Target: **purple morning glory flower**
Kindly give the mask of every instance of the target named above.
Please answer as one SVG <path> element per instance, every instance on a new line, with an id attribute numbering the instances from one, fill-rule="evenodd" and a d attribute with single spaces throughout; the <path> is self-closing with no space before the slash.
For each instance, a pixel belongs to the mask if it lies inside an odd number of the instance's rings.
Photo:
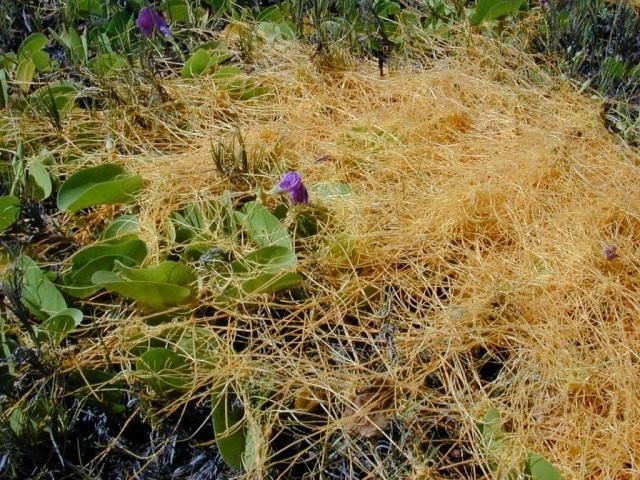
<path id="1" fill-rule="evenodd" d="M 278 187 L 281 191 L 285 191 L 289 193 L 293 204 L 299 203 L 308 204 L 308 193 L 306 187 L 305 187 L 299 174 L 294 171 L 289 171 L 283 176 L 278 185 Z"/>
<path id="2" fill-rule="evenodd" d="M 163 36 L 168 37 L 172 36 L 171 32 L 167 24 L 162 15 L 155 10 L 149 7 L 145 7 L 140 10 L 136 23 L 142 34 L 147 38 L 151 38 L 155 30 L 158 30 Z"/>
<path id="3" fill-rule="evenodd" d="M 604 248 L 604 254 L 607 260 L 611 261 L 617 258 L 618 256 L 617 251 L 617 247 L 614 245 L 609 245 Z"/>

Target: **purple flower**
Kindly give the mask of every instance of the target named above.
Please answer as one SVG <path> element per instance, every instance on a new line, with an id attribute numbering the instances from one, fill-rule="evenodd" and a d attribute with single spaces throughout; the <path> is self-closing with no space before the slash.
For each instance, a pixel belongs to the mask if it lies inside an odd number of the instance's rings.
<path id="1" fill-rule="evenodd" d="M 142 34 L 147 38 L 151 38 L 155 30 L 158 30 L 163 36 L 168 37 L 172 36 L 171 32 L 167 24 L 162 15 L 155 10 L 149 7 L 145 7 L 140 10 L 136 23 Z"/>
<path id="2" fill-rule="evenodd" d="M 293 204 L 299 203 L 308 204 L 308 193 L 306 187 L 305 187 L 299 174 L 294 171 L 289 171 L 283 176 L 278 185 L 279 191 L 284 191 L 289 193 Z"/>
<path id="3" fill-rule="evenodd" d="M 609 245 L 604 248 L 604 254 L 607 260 L 611 261 L 617 258 L 618 256 L 617 251 L 617 247 L 614 245 Z"/>

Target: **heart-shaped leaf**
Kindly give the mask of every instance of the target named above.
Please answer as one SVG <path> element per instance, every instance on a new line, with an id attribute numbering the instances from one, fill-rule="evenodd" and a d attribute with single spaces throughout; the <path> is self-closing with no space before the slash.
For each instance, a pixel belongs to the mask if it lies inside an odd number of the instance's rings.
<path id="1" fill-rule="evenodd" d="M 143 187 L 143 177 L 128 175 L 121 166 L 110 164 L 103 164 L 98 166 L 84 169 L 71 176 L 61 187 L 58 193 L 57 201 L 59 209 L 74 212 L 86 207 L 103 204 L 126 203 L 134 200 L 133 194 Z"/>
<path id="2" fill-rule="evenodd" d="M 140 356 L 139 360 L 136 363 L 136 370 L 140 378 L 147 382 L 156 392 L 160 394 L 172 391 L 183 391 L 188 390 L 191 378 L 191 369 L 184 358 L 178 354 L 166 348 L 151 348 Z"/>
<path id="3" fill-rule="evenodd" d="M 93 274 L 92 283 L 131 299 L 135 300 L 138 304 L 147 309 L 156 312 L 187 303 L 195 297 L 196 291 L 193 285 L 197 279 L 196 273 L 189 267 L 181 263 L 170 261 L 161 262 L 158 266 L 141 269 L 129 268 L 117 261 L 115 262 L 120 273 L 108 271 L 99 271 Z"/>
<path id="4" fill-rule="evenodd" d="M 0 196 L 0 233 L 10 227 L 17 219 L 20 212 L 20 200 L 14 195 Z"/>

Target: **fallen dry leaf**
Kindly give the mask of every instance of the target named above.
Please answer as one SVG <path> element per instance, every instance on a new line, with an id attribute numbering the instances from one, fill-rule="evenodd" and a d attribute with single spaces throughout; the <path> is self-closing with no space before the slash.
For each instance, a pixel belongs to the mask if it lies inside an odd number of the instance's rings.
<path id="1" fill-rule="evenodd" d="M 387 392 L 376 389 L 371 389 L 357 395 L 351 404 L 345 408 L 344 415 L 347 420 L 346 431 L 351 434 L 360 436 L 364 438 L 373 438 L 381 436 L 390 424 L 389 412 L 386 408 L 390 397 Z"/>

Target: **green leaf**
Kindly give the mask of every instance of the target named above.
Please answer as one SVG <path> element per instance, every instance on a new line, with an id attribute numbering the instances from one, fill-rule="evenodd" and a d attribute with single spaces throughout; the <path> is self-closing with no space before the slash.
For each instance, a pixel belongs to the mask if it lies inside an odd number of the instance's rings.
<path id="1" fill-rule="evenodd" d="M 264 96 L 272 92 L 268 87 L 256 86 L 252 86 L 250 82 L 245 84 L 239 88 L 232 88 L 231 91 L 235 94 L 234 97 L 241 101 L 245 101 Z"/>
<path id="2" fill-rule="evenodd" d="M 609 77 L 616 80 L 622 80 L 626 75 L 628 69 L 626 64 L 617 60 L 616 58 L 612 57 L 607 57 L 604 61 L 602 65 L 602 71 Z"/>
<path id="3" fill-rule="evenodd" d="M 40 329 L 50 337 L 54 344 L 58 345 L 72 331 L 81 324 L 83 318 L 83 314 L 79 309 L 70 308 L 61 311 L 51 316 L 41 324 Z"/>
<path id="4" fill-rule="evenodd" d="M 487 411 L 481 430 L 482 437 L 486 453 L 490 460 L 494 460 L 499 457 L 501 451 L 504 445 L 504 440 L 505 434 L 500 413 L 496 408 L 492 408 Z"/>
<path id="5" fill-rule="evenodd" d="M 216 300 L 219 304 L 223 304 L 230 300 L 241 300 L 246 301 L 251 295 L 273 294 L 297 285 L 303 281 L 303 277 L 296 273 L 263 273 L 244 281 L 238 286 L 233 286 L 226 288 L 222 294 Z"/>
<path id="6" fill-rule="evenodd" d="M 8 86 L 7 75 L 4 69 L 0 68 L 0 107 L 7 107 L 9 104 L 9 93 Z"/>
<path id="7" fill-rule="evenodd" d="M 16 67 L 18 63 L 18 56 L 13 52 L 8 52 L 0 54 L 0 69 L 4 69 L 8 71 L 13 71 Z"/>
<path id="8" fill-rule="evenodd" d="M 35 161 L 30 164 L 28 171 L 28 176 L 30 181 L 34 188 L 34 192 L 36 200 L 41 201 L 49 197 L 52 191 L 52 181 L 46 168 L 40 161 Z"/>
<path id="9" fill-rule="evenodd" d="M 150 385 L 157 393 L 161 394 L 173 391 L 185 391 L 189 389 L 189 385 L 191 381 L 191 369 L 182 356 L 166 348 L 151 348 L 140 356 L 139 360 L 136 363 L 136 370 L 140 377 Z"/>
<path id="10" fill-rule="evenodd" d="M 94 15 L 100 17 L 106 16 L 107 12 L 107 2 L 104 2 L 104 0 L 77 0 L 77 8 L 78 12 L 84 15 Z"/>
<path id="11" fill-rule="evenodd" d="M 76 86 L 66 81 L 62 81 L 49 84 L 35 91 L 30 97 L 33 104 L 40 112 L 47 112 L 51 110 L 51 101 L 57 111 L 61 113 L 67 113 L 72 109 L 78 92 Z"/>
<path id="12" fill-rule="evenodd" d="M 86 207 L 103 204 L 126 203 L 134 200 L 133 194 L 142 188 L 143 184 L 142 177 L 127 175 L 122 167 L 112 164 L 103 164 L 98 166 L 84 169 L 71 176 L 61 187 L 58 193 L 57 201 L 59 209 L 75 212 Z"/>
<path id="13" fill-rule="evenodd" d="M 216 17 L 220 17 L 233 6 L 232 0 L 204 0 L 204 2 L 210 6 Z"/>
<path id="14" fill-rule="evenodd" d="M 128 41 L 129 34 L 134 24 L 134 13 L 126 10 L 120 10 L 112 14 L 103 27 L 106 34 L 111 38 L 125 41 L 125 37 Z M 131 1 L 128 1 L 129 5 L 131 5 Z"/>
<path id="15" fill-rule="evenodd" d="M 209 61 L 208 68 L 214 67 L 228 60 L 234 56 L 228 52 L 218 52 L 214 51 L 209 53 L 210 60 Z"/>
<path id="16" fill-rule="evenodd" d="M 143 269 L 137 269 L 129 268 L 115 261 L 120 273 L 105 271 L 99 271 L 92 275 L 92 283 L 97 286 L 105 287 L 109 290 L 136 301 L 141 306 L 149 310 L 158 312 L 163 310 L 190 302 L 197 293 L 193 285 L 197 279 L 195 271 L 186 265 L 171 261 L 165 261 L 156 266 Z"/>
<path id="17" fill-rule="evenodd" d="M 264 247 L 276 245 L 281 246 L 293 251 L 293 243 L 288 231 L 276 217 L 260 203 L 254 201 L 246 204 L 243 211 L 244 213 L 239 220 L 242 227 L 253 241 L 260 247 Z"/>
<path id="18" fill-rule="evenodd" d="M 132 215 L 123 215 L 113 220 L 102 232 L 101 238 L 105 240 L 112 239 L 137 232 L 139 228 L 139 223 L 137 218 Z"/>
<path id="19" fill-rule="evenodd" d="M 193 78 L 200 75 L 209 67 L 210 57 L 207 51 L 203 49 L 197 49 L 186 61 L 183 67 L 182 72 L 182 78 Z"/>
<path id="20" fill-rule="evenodd" d="M 89 403 L 100 405 L 107 408 L 114 413 L 123 413 L 126 409 L 123 399 L 123 395 L 127 388 L 124 382 L 116 379 L 116 376 L 112 373 L 99 370 L 89 369 L 78 369 L 70 372 L 66 377 L 67 386 L 75 391 L 72 392 L 75 397 L 81 397 L 86 398 Z"/>
<path id="21" fill-rule="evenodd" d="M 278 29 L 279 37 L 282 40 L 289 41 L 294 40 L 297 36 L 295 30 L 295 26 L 289 22 L 283 22 L 278 25 Z"/>
<path id="22" fill-rule="evenodd" d="M 257 26 L 257 30 L 265 37 L 267 41 L 287 41 L 295 39 L 296 35 L 293 27 L 289 24 L 285 22 L 280 23 L 262 22 Z"/>
<path id="23" fill-rule="evenodd" d="M 82 63 L 86 62 L 87 58 L 86 53 L 84 49 L 82 39 L 76 28 L 70 27 L 68 30 L 63 32 L 59 37 L 61 41 L 70 52 L 72 57 L 78 61 Z"/>
<path id="24" fill-rule="evenodd" d="M 525 1 L 523 0 L 479 0 L 477 4 L 474 12 L 470 19 L 473 26 L 478 26 L 483 22 L 497 19 L 503 16 L 517 12 Z"/>
<path id="25" fill-rule="evenodd" d="M 129 235 L 87 246 L 75 253 L 70 260 L 72 265 L 70 271 L 64 275 L 63 280 L 67 286 L 65 292 L 78 298 L 85 298 L 99 291 L 101 287 L 92 283 L 93 274 L 99 271 L 111 271 L 115 268 L 116 262 L 131 267 L 139 265 L 145 258 L 147 254 L 146 244 L 134 235 Z"/>
<path id="26" fill-rule="evenodd" d="M 302 276 L 296 273 L 265 273 L 242 283 L 242 289 L 243 293 L 248 295 L 253 294 L 270 294 L 287 289 L 298 284 L 304 280 Z"/>
<path id="27" fill-rule="evenodd" d="M 36 67 L 33 61 L 29 58 L 22 58 L 19 63 L 16 72 L 16 80 L 20 83 L 20 87 L 25 94 L 29 89 L 34 76 L 35 75 Z"/>
<path id="28" fill-rule="evenodd" d="M 171 213 L 169 217 L 173 226 L 175 231 L 174 240 L 179 243 L 185 243 L 197 237 L 199 237 L 206 231 L 208 227 L 203 214 L 199 206 L 192 203 L 178 211 Z"/>
<path id="29" fill-rule="evenodd" d="M 113 52 L 107 52 L 109 53 L 104 53 L 97 56 L 90 61 L 88 65 L 90 71 L 99 76 L 107 78 L 114 76 L 129 68 L 129 64 L 125 58 Z"/>
<path id="30" fill-rule="evenodd" d="M 555 466 L 554 466 L 543 457 L 535 452 L 529 452 L 525 460 L 525 473 L 530 480 L 562 480 L 562 476 Z"/>
<path id="31" fill-rule="evenodd" d="M 46 46 L 48 42 L 47 38 L 44 34 L 40 33 L 33 33 L 26 38 L 21 44 L 18 50 L 18 56 L 28 56 L 42 50 Z"/>
<path id="32" fill-rule="evenodd" d="M 14 195 L 0 196 L 0 233 L 10 227 L 18 218 L 20 211 L 20 200 Z"/>
<path id="33" fill-rule="evenodd" d="M 35 66 L 38 72 L 45 72 L 51 69 L 51 65 L 50 58 L 48 53 L 43 51 L 36 51 L 31 54 L 31 59 Z"/>
<path id="34" fill-rule="evenodd" d="M 383 1 L 379 2 L 376 8 L 378 16 L 384 18 L 389 18 L 397 14 L 401 11 L 401 7 L 398 3 L 391 1 Z"/>
<path id="35" fill-rule="evenodd" d="M 326 198 L 345 196 L 353 193 L 353 189 L 350 185 L 338 182 L 334 182 L 330 183 L 321 183 L 315 184 L 310 187 L 310 191 L 317 197 Z"/>
<path id="36" fill-rule="evenodd" d="M 258 15 L 256 20 L 260 22 L 280 22 L 282 17 L 281 11 L 279 5 L 272 5 L 263 9 Z"/>
<path id="37" fill-rule="evenodd" d="M 270 245 L 256 250 L 235 261 L 231 265 L 232 271 L 237 274 L 240 273 L 262 272 L 267 273 L 278 273 L 295 269 L 297 262 L 296 254 L 288 248 L 278 245 Z"/>
<path id="38" fill-rule="evenodd" d="M 9 427 L 18 438 L 22 437 L 23 433 L 26 428 L 27 422 L 27 418 L 25 414 L 21 408 L 15 408 L 9 417 Z"/>
<path id="39" fill-rule="evenodd" d="M 246 433 L 243 420 L 244 414 L 242 407 L 238 404 L 232 391 L 228 388 L 215 390 L 212 395 L 212 421 L 216 440 L 216 444 L 223 459 L 228 466 L 239 469 L 243 467 L 243 455 L 246 445 Z"/>
<path id="40" fill-rule="evenodd" d="M 174 22 L 180 22 L 187 23 L 189 20 L 189 9 L 187 3 L 183 0 L 167 0 L 161 5 L 160 10 L 167 12 L 169 18 Z"/>
<path id="41" fill-rule="evenodd" d="M 242 71 L 239 66 L 231 65 L 221 67 L 215 72 L 211 76 L 212 79 L 217 80 L 221 80 L 238 77 L 238 76 L 242 75 Z"/>
<path id="42" fill-rule="evenodd" d="M 54 315 L 67 309 L 66 301 L 60 292 L 39 267 L 29 256 L 22 255 L 16 259 L 16 266 L 22 273 L 22 302 L 32 314 L 41 320 L 45 320 Z"/>
<path id="43" fill-rule="evenodd" d="M 36 158 L 36 161 L 38 161 L 43 164 L 42 165 L 46 166 L 50 166 L 55 165 L 55 158 L 53 154 L 46 148 L 42 148 Z"/>

